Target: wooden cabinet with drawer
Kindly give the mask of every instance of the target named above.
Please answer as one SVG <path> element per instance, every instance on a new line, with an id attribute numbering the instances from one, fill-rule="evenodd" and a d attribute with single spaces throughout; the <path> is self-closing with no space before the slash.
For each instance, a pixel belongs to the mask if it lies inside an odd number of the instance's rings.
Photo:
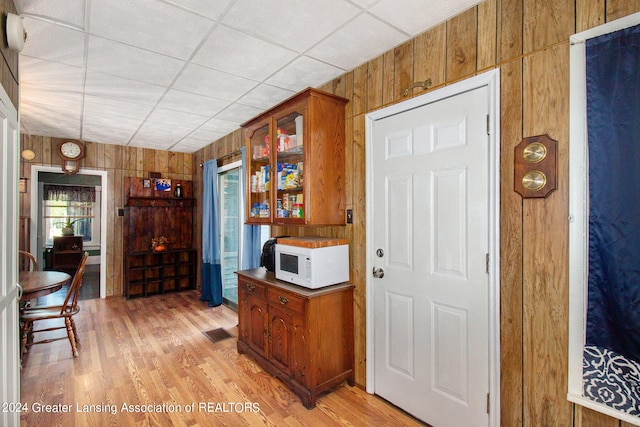
<path id="1" fill-rule="evenodd" d="M 260 268 L 238 272 L 238 352 L 248 354 L 266 371 L 279 378 L 300 397 L 305 407 L 313 408 L 319 395 L 345 381 L 350 385 L 354 385 L 353 324 L 353 285 L 345 283 L 314 290 L 304 288 L 275 279 L 274 274 Z"/>

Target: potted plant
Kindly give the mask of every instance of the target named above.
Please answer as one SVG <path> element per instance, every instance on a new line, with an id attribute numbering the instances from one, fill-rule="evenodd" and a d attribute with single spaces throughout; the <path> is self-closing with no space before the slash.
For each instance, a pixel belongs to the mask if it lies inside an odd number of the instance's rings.
<path id="1" fill-rule="evenodd" d="M 72 236 L 74 235 L 74 231 L 73 224 L 74 224 L 78 221 L 77 219 L 72 221 L 68 218 L 67 218 L 61 230 L 63 236 Z"/>

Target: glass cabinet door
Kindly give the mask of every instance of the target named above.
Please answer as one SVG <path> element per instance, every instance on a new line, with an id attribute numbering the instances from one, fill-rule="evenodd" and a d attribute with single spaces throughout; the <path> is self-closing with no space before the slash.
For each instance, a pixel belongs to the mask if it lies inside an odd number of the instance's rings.
<path id="1" fill-rule="evenodd" d="M 274 148 L 276 152 L 275 172 L 274 176 L 277 192 L 276 196 L 275 217 L 274 221 L 278 223 L 304 223 L 305 215 L 304 184 L 304 120 L 302 110 L 287 113 L 285 116 L 276 119 L 276 143 Z"/>
<path id="2" fill-rule="evenodd" d="M 263 126 L 257 129 L 250 138 L 249 151 L 247 155 L 250 159 L 247 178 L 249 189 L 249 202 L 247 216 L 247 221 L 253 223 L 259 223 L 263 222 L 267 223 L 271 221 L 271 200 L 270 196 L 271 184 L 270 158 L 271 152 L 271 136 L 269 122 Z"/>

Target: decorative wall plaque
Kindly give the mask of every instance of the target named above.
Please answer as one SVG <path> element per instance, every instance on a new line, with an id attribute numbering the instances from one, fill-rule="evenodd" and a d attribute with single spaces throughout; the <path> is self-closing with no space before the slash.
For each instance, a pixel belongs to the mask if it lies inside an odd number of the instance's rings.
<path id="1" fill-rule="evenodd" d="M 557 173 L 557 142 L 546 135 L 541 135 L 524 138 L 515 148 L 514 167 L 514 190 L 524 198 L 543 198 L 556 189 Z"/>

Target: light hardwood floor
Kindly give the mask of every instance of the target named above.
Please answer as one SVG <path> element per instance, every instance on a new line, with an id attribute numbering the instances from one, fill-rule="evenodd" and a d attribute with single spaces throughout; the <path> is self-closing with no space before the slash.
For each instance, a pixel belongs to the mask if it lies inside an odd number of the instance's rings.
<path id="1" fill-rule="evenodd" d="M 202 332 L 222 327 L 236 336 L 237 314 L 226 307 L 208 308 L 198 301 L 198 291 L 132 300 L 121 298 L 98 299 L 81 301 L 81 312 L 77 318 L 80 340 L 79 357 L 73 360 L 68 340 L 35 346 L 31 349 L 21 373 L 21 400 L 26 410 L 21 417 L 22 426 L 212 426 L 216 425 L 315 426 L 418 426 L 422 424 L 382 400 L 346 383 L 318 399 L 317 408 L 306 410 L 298 398 L 277 379 L 266 373 L 247 357 L 237 353 L 235 337 L 213 344 Z"/>

